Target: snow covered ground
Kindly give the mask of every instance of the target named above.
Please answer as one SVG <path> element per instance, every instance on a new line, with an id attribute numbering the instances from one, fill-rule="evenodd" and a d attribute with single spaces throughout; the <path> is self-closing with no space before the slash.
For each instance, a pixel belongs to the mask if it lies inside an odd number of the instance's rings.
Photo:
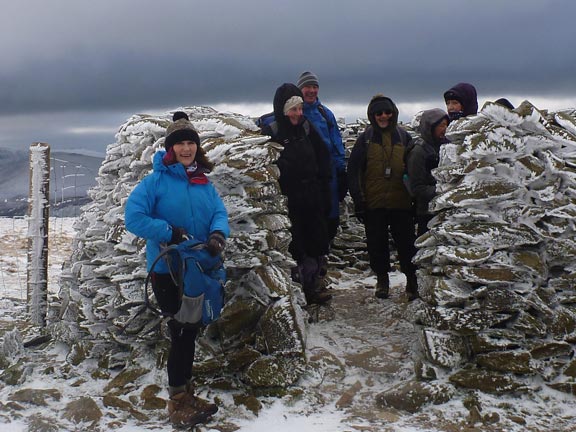
<path id="1" fill-rule="evenodd" d="M 411 305 L 407 304 L 402 293 L 403 276 L 397 272 L 392 275 L 392 297 L 387 300 L 375 299 L 371 288 L 375 281 L 369 272 L 332 272 L 334 298 L 332 308 L 321 312 L 319 323 L 310 324 L 308 338 L 310 369 L 298 384 L 303 394 L 298 398 L 261 397 L 262 408 L 257 416 L 247 410 L 236 407 L 230 394 L 219 390 L 209 390 L 209 396 L 221 400 L 220 410 L 211 422 L 194 430 L 205 432 L 227 431 L 264 432 L 341 432 L 364 431 L 368 432 L 481 431 L 576 431 L 576 404 L 573 396 L 546 389 L 537 394 L 499 397 L 481 394 L 476 396 L 483 409 L 481 415 L 496 419 L 494 423 L 474 419 L 460 397 L 442 405 L 432 405 L 415 414 L 380 408 L 374 404 L 375 395 L 413 377 L 413 355 L 417 347 L 415 330 L 407 318 L 411 312 Z M 32 430 L 29 418 L 34 415 L 44 419 L 59 418 L 61 410 L 67 403 L 83 394 L 89 394 L 98 402 L 104 380 L 92 380 L 87 373 L 84 377 L 86 381 L 78 386 L 49 374 L 34 370 L 22 385 L 11 386 L 0 381 L 0 430 L 22 432 Z M 0 323 L 4 326 L 19 326 L 26 315 L 26 245 L 27 221 L 22 218 L 0 218 Z M 61 264 L 69 255 L 74 234 L 73 218 L 51 218 L 50 224 L 49 290 L 57 294 Z M 118 422 L 114 411 L 100 402 L 103 417 L 100 421 L 101 430 L 115 430 L 125 432 L 171 430 L 164 414 L 153 415 L 144 423 L 136 418 Z M 25 406 L 20 417 L 8 416 L 5 409 L 15 392 L 23 387 L 39 389 L 57 389 L 63 397 L 57 402 L 51 401 L 45 406 Z M 49 354 L 54 362 L 65 363 L 66 352 L 55 347 Z M 164 379 L 164 374 L 159 371 L 159 380 Z"/>

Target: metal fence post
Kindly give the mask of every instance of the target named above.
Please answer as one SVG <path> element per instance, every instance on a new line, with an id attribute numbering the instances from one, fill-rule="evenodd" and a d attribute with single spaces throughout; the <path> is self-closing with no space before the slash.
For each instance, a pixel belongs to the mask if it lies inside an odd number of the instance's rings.
<path id="1" fill-rule="evenodd" d="M 32 143 L 30 150 L 30 181 L 28 215 L 28 241 L 27 292 L 28 309 L 33 323 L 42 326 L 46 325 L 48 306 L 48 246 L 49 202 L 50 164 L 50 146 L 45 143 Z"/>

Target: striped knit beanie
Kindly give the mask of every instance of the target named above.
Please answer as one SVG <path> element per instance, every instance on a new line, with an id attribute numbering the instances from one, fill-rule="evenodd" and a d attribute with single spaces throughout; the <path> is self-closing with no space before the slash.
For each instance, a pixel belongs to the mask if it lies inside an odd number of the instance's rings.
<path id="1" fill-rule="evenodd" d="M 306 86 L 319 86 L 318 78 L 314 73 L 307 71 L 301 74 L 297 82 L 297 87 L 301 89 Z"/>

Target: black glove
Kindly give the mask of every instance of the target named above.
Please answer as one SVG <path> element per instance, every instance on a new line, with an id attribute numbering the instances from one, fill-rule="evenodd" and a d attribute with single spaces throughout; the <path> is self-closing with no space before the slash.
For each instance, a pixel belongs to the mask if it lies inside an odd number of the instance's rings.
<path id="1" fill-rule="evenodd" d="M 211 256 L 215 256 L 222 253 L 224 249 L 226 244 L 226 240 L 223 234 L 218 231 L 213 231 L 209 236 L 207 243 L 207 249 Z"/>
<path id="2" fill-rule="evenodd" d="M 360 223 L 364 224 L 365 222 L 365 207 L 362 205 L 355 205 L 355 216 L 358 220 Z"/>
<path id="3" fill-rule="evenodd" d="M 168 243 L 168 245 L 178 244 L 186 240 L 188 240 L 188 235 L 185 229 L 180 227 L 172 227 L 172 235 L 170 240 Z"/>
<path id="4" fill-rule="evenodd" d="M 337 177 L 338 196 L 339 202 L 342 202 L 345 198 L 348 192 L 348 187 L 347 174 L 345 170 L 338 172 Z"/>

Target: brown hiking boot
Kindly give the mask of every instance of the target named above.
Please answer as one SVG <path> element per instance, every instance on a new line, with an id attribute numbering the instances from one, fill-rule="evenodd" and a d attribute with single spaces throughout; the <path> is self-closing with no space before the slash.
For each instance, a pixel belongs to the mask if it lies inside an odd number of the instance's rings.
<path id="1" fill-rule="evenodd" d="M 200 411 L 208 413 L 211 416 L 217 412 L 218 411 L 218 407 L 217 405 L 199 397 L 195 395 L 191 395 L 193 402 L 192 400 L 192 405 Z"/>
<path id="2" fill-rule="evenodd" d="M 419 295 L 417 282 L 417 278 L 415 274 L 410 274 L 412 275 L 406 275 L 407 280 L 406 291 L 407 298 L 408 302 L 415 300 L 420 297 Z"/>
<path id="3" fill-rule="evenodd" d="M 381 299 L 385 299 L 389 297 L 389 280 L 388 273 L 383 273 L 385 274 L 377 274 L 377 283 L 375 287 L 375 295 L 376 297 Z"/>
<path id="4" fill-rule="evenodd" d="M 187 392 L 180 392 L 170 398 L 168 402 L 168 412 L 171 422 L 176 426 L 193 426 L 199 423 L 203 423 L 207 420 L 218 410 L 217 406 L 201 399 Z"/>

